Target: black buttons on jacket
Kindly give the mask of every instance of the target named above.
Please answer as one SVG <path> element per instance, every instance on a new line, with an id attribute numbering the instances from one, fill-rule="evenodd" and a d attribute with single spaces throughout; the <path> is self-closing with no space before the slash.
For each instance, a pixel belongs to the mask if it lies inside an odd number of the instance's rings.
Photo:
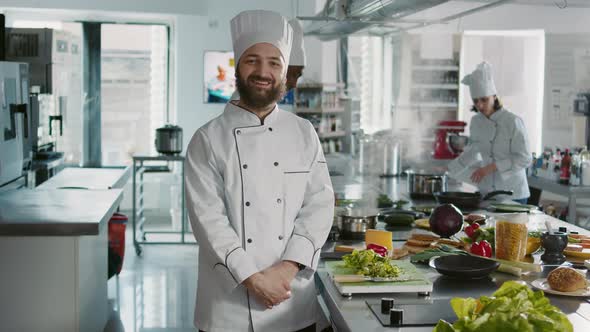
<path id="1" fill-rule="evenodd" d="M 281 240 L 285 239 L 284 238 L 283 235 L 279 235 L 278 239 Z"/>
<path id="2" fill-rule="evenodd" d="M 246 164 L 244 164 L 243 167 L 245 169 L 247 169 L 248 165 Z"/>
<path id="3" fill-rule="evenodd" d="M 279 197 L 279 199 L 277 199 L 277 203 L 280 203 L 278 204 L 282 203 L 282 201 Z"/>
<path id="4" fill-rule="evenodd" d="M 278 166 L 280 164 L 278 162 L 274 162 L 274 166 Z"/>
<path id="5" fill-rule="evenodd" d="M 241 133 L 240 129 L 239 131 L 238 129 L 236 132 L 237 135 L 240 135 Z"/>
<path id="6" fill-rule="evenodd" d="M 252 239 L 250 238 L 248 239 L 247 240 L 248 243 L 252 243 Z"/>
<path id="7" fill-rule="evenodd" d="M 274 128 L 270 127 L 267 129 L 272 132 L 274 130 L 272 129 Z"/>
<path id="8" fill-rule="evenodd" d="M 246 202 L 245 204 L 246 206 L 250 206 L 250 202 Z"/>

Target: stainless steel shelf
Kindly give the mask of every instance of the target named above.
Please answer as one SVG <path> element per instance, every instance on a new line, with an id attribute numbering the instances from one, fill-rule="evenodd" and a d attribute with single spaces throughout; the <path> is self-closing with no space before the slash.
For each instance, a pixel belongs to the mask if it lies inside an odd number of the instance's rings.
<path id="1" fill-rule="evenodd" d="M 162 155 L 158 156 L 133 156 L 133 178 L 132 176 L 133 183 L 132 187 L 133 197 L 132 207 L 133 209 L 132 217 L 133 227 L 133 240 L 137 256 L 141 255 L 142 251 L 141 245 L 156 244 L 194 244 L 194 242 L 187 242 L 184 237 L 188 235 L 186 227 L 187 226 L 184 189 L 184 165 L 185 157 L 177 155 L 173 156 Z M 146 222 L 144 203 L 144 175 L 156 172 L 171 171 L 169 167 L 162 168 L 162 166 L 147 165 L 147 163 L 160 161 L 171 162 L 181 162 L 181 231 L 145 231 L 144 226 Z M 147 240 L 145 235 L 151 233 L 180 234 L 180 241 L 156 242 Z M 142 240 L 137 240 L 139 236 Z"/>

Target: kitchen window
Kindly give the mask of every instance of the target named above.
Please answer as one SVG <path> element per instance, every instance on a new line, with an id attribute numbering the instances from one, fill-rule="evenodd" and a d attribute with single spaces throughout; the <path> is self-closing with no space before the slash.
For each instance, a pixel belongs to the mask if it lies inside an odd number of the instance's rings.
<path id="1" fill-rule="evenodd" d="M 101 145 L 103 166 L 127 165 L 131 163 L 133 155 L 156 155 L 154 142 L 156 129 L 164 125 L 168 117 L 168 57 L 169 49 L 168 26 L 160 25 L 101 24 Z"/>
<path id="2" fill-rule="evenodd" d="M 361 111 L 361 127 L 365 133 L 372 133 L 391 128 L 392 75 L 392 47 L 391 38 L 378 36 L 349 36 L 348 41 L 348 91 L 351 97 L 360 99 Z"/>

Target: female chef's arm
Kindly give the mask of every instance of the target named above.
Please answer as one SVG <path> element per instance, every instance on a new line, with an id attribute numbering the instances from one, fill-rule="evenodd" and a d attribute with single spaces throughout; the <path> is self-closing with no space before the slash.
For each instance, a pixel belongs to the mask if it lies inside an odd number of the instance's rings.
<path id="1" fill-rule="evenodd" d="M 235 281 L 237 286 L 249 277 L 259 271 L 253 258 L 243 248 L 239 236 L 229 222 L 224 201 L 223 180 L 213 154 L 211 144 L 207 136 L 202 130 L 198 130 L 187 148 L 187 157 L 185 163 L 185 189 L 187 206 L 189 217 L 195 237 L 201 247 L 205 247 L 214 252 L 219 264 L 227 268 Z"/>
<path id="2" fill-rule="evenodd" d="M 479 150 L 477 149 L 479 138 L 479 123 L 476 117 L 473 117 L 471 123 L 469 126 L 469 141 L 463 152 L 459 156 L 453 160 L 448 164 L 448 170 L 451 177 L 455 175 L 460 173 L 467 168 L 470 168 L 475 166 L 481 158 Z"/>
<path id="3" fill-rule="evenodd" d="M 315 131 L 310 124 L 310 135 L 315 135 L 316 146 L 316 150 L 302 206 L 294 222 L 294 230 L 288 242 L 284 253 L 282 259 L 286 261 L 292 261 L 300 264 L 306 268 L 299 274 L 305 278 L 311 278 L 318 264 L 321 249 L 326 240 L 333 223 L 334 209 L 334 195 L 328 169 L 319 139 Z"/>
<path id="4" fill-rule="evenodd" d="M 508 158 L 495 160 L 495 163 L 497 170 L 502 177 L 508 177 L 517 172 L 527 168 L 532 161 L 532 158 L 528 142 L 526 130 L 523 120 L 516 116 L 510 142 L 509 151 L 510 153 Z"/>

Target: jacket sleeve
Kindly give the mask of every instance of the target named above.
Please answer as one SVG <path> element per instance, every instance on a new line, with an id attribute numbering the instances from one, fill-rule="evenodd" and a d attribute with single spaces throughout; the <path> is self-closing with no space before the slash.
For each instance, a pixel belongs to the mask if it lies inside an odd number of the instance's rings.
<path id="1" fill-rule="evenodd" d="M 308 279 L 312 277 L 318 264 L 321 249 L 326 240 L 333 223 L 334 209 L 334 195 L 328 169 L 322 149 L 319 140 L 315 131 L 311 128 L 315 137 L 315 155 L 308 180 L 302 206 L 294 222 L 294 230 L 288 242 L 284 253 L 282 259 L 296 262 L 306 267 L 299 275 Z"/>
<path id="2" fill-rule="evenodd" d="M 476 167 L 481 165 L 476 164 L 482 160 L 480 152 L 477 147 L 479 138 L 477 132 L 478 134 L 478 123 L 477 118 L 473 117 L 469 129 L 470 131 L 469 142 L 460 156 L 451 161 L 448 165 L 449 175 L 455 178 L 458 174 L 463 173 L 466 169 Z"/>
<path id="3" fill-rule="evenodd" d="M 509 157 L 505 159 L 499 159 L 495 162 L 499 173 L 504 178 L 511 176 L 514 173 L 527 168 L 532 161 L 532 158 L 528 142 L 527 135 L 523 120 L 519 117 L 515 117 L 513 130 L 510 138 L 509 151 Z"/>
<path id="4" fill-rule="evenodd" d="M 194 235 L 202 250 L 212 251 L 219 262 L 215 266 L 220 265 L 227 269 L 236 283 L 235 287 L 250 276 L 258 271 L 255 261 L 243 248 L 240 238 L 230 223 L 227 214 L 224 197 L 223 178 L 216 164 L 209 139 L 203 131 L 199 130 L 192 139 L 187 150 L 187 157 L 185 163 L 185 189 L 187 208 Z"/>

